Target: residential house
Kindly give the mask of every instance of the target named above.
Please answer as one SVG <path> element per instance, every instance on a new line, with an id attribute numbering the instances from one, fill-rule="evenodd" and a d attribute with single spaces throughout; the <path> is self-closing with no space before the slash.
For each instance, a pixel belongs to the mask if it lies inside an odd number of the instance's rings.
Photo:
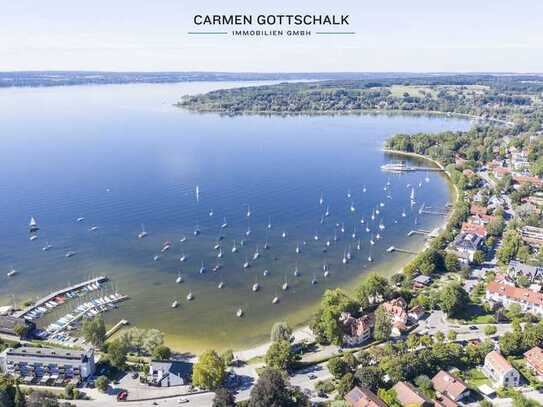
<path id="1" fill-rule="evenodd" d="M 539 316 L 543 316 L 543 293 L 535 292 L 529 289 L 517 287 L 503 282 L 497 282 L 496 280 L 487 284 L 486 293 L 486 300 L 492 303 L 498 303 L 507 308 L 512 304 L 518 304 L 521 308 L 523 312 L 528 312 Z"/>
<path id="2" fill-rule="evenodd" d="M 149 365 L 148 384 L 152 386 L 167 387 L 187 385 L 189 383 L 192 376 L 192 364 L 187 362 L 174 360 L 162 361 L 152 360 Z"/>
<path id="3" fill-rule="evenodd" d="M 511 169 L 506 167 L 500 166 L 495 166 L 493 169 L 493 173 L 496 178 L 499 179 L 503 178 L 506 174 L 511 174 Z"/>
<path id="4" fill-rule="evenodd" d="M 406 331 L 408 322 L 407 305 L 406 301 L 401 297 L 399 297 L 386 302 L 381 305 L 386 312 L 390 315 L 392 324 L 392 336 L 398 337 L 402 335 Z"/>
<path id="5" fill-rule="evenodd" d="M 465 382 L 455 377 L 449 373 L 441 369 L 432 379 L 433 386 L 436 391 L 446 396 L 456 402 L 461 400 L 469 396 L 470 392 Z"/>
<path id="6" fill-rule="evenodd" d="M 543 376 L 543 349 L 538 346 L 536 346 L 524 353 L 524 357 L 527 365 L 536 372 L 537 375 Z"/>
<path id="7" fill-rule="evenodd" d="M 525 226 L 521 228 L 520 234 L 522 240 L 532 246 L 541 247 L 543 244 L 543 228 L 536 227 L 530 226 Z"/>
<path id="8" fill-rule="evenodd" d="M 460 232 L 451 244 L 451 248 L 455 253 L 458 257 L 460 262 L 467 263 L 473 262 L 473 257 L 476 251 L 478 250 L 482 243 L 483 239 L 482 237 L 476 234 Z"/>
<path id="9" fill-rule="evenodd" d="M 487 208 L 483 206 L 475 204 L 472 204 L 470 208 L 470 214 L 473 215 L 486 215 L 487 213 Z"/>
<path id="10" fill-rule="evenodd" d="M 427 399 L 424 395 L 409 382 L 402 381 L 395 384 L 392 388 L 396 394 L 396 400 L 404 407 L 421 407 L 432 406 L 431 401 Z"/>
<path id="11" fill-rule="evenodd" d="M 513 279 L 515 279 L 519 276 L 522 275 L 528 278 L 530 282 L 538 281 L 543 279 L 543 267 L 533 266 L 521 263 L 522 262 L 515 260 L 511 260 L 508 266 L 508 276 Z"/>
<path id="12" fill-rule="evenodd" d="M 534 176 L 526 175 L 519 175 L 515 174 L 512 178 L 514 182 L 515 182 L 522 185 L 525 184 L 531 184 L 534 186 L 539 188 L 543 186 L 543 180 L 538 177 Z"/>
<path id="13" fill-rule="evenodd" d="M 480 224 L 464 222 L 462 225 L 461 230 L 463 233 L 470 234 L 474 234 L 484 239 L 487 235 L 487 231 L 485 226 L 484 224 Z"/>
<path id="14" fill-rule="evenodd" d="M 365 386 L 361 385 L 359 386 L 355 386 L 345 397 L 345 401 L 352 407 L 387 407 L 387 405 L 376 395 L 368 388 Z"/>
<path id="15" fill-rule="evenodd" d="M 515 369 L 512 366 L 501 354 L 496 351 L 491 351 L 486 355 L 483 368 L 483 372 L 494 382 L 495 387 L 515 387 L 519 386 L 520 380 L 519 372 Z"/>
<path id="16" fill-rule="evenodd" d="M 409 322 L 414 323 L 418 322 L 425 314 L 426 312 L 424 308 L 419 304 L 409 310 L 408 314 L 408 318 Z"/>
<path id="17" fill-rule="evenodd" d="M 427 286 L 432 282 L 432 278 L 430 276 L 422 275 L 423 274 L 419 275 L 413 279 L 413 288 L 420 289 L 418 288 L 423 288 Z"/>
<path id="18" fill-rule="evenodd" d="M 457 407 L 458 405 L 455 401 L 442 394 L 436 394 L 436 396 L 434 400 L 434 406 L 437 407 Z"/>
<path id="19" fill-rule="evenodd" d="M 94 374 L 95 368 L 94 353 L 93 349 L 81 351 L 66 349 L 27 347 L 21 347 L 17 348 L 7 348 L 4 352 L 0 353 L 0 369 L 3 373 L 12 375 L 20 379 L 26 384 L 55 385 L 63 386 L 70 382 L 76 384 Z"/>
<path id="20" fill-rule="evenodd" d="M 344 332 L 343 339 L 343 344 L 350 346 L 357 346 L 371 339 L 373 334 L 374 320 L 373 314 L 368 314 L 358 318 L 354 318 L 350 313 L 343 313 L 340 317 L 340 322 L 342 322 Z"/>

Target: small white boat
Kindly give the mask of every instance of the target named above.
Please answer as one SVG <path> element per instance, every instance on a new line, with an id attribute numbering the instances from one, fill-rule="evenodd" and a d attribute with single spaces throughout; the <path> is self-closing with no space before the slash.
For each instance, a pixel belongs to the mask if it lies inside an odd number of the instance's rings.
<path id="1" fill-rule="evenodd" d="M 373 259 L 371 255 L 368 256 L 368 261 L 371 262 L 373 262 Z"/>
<path id="2" fill-rule="evenodd" d="M 218 263 L 212 268 L 213 273 L 214 272 L 218 272 L 222 267 L 222 264 Z"/>
<path id="3" fill-rule="evenodd" d="M 323 271 L 327 271 L 329 268 L 327 264 L 325 262 L 323 265 Z"/>
<path id="4" fill-rule="evenodd" d="M 381 236 L 378 232 L 375 237 L 376 237 L 377 241 L 378 240 L 382 237 Z"/>
<path id="5" fill-rule="evenodd" d="M 357 243 L 357 247 L 356 245 L 357 251 L 359 251 L 361 250 L 361 240 L 359 239 Z"/>
<path id="6" fill-rule="evenodd" d="M 236 253 L 238 250 L 236 245 L 236 241 L 234 241 L 234 244 L 231 250 L 233 252 L 231 253 Z"/>
<path id="7" fill-rule="evenodd" d="M 245 233 L 246 236 L 250 236 L 251 232 L 251 230 L 249 226 L 247 230 Z"/>
<path id="8" fill-rule="evenodd" d="M 11 277 L 15 276 L 18 272 L 16 270 L 12 268 L 7 274 L 7 277 Z"/>
<path id="9" fill-rule="evenodd" d="M 252 291 L 255 292 L 259 291 L 260 287 L 258 282 L 255 282 L 252 287 Z"/>
<path id="10" fill-rule="evenodd" d="M 329 217 L 330 215 L 330 209 L 328 205 L 326 208 L 326 210 L 324 214 L 325 217 Z"/>
<path id="11" fill-rule="evenodd" d="M 148 234 L 145 230 L 143 223 L 141 226 L 142 230 L 138 235 L 138 238 L 141 239 L 147 236 Z"/>
<path id="12" fill-rule="evenodd" d="M 277 296 L 275 296 L 272 301 L 272 304 L 277 304 L 279 301 L 279 297 Z"/>
<path id="13" fill-rule="evenodd" d="M 98 226 L 91 226 L 89 229 L 89 231 L 96 231 L 98 230 Z"/>
<path id="14" fill-rule="evenodd" d="M 220 283 L 219 281 L 218 288 L 221 289 L 224 287 L 224 283 L 222 280 Z"/>
<path id="15" fill-rule="evenodd" d="M 357 235 L 356 226 L 353 228 L 353 232 L 351 236 L 352 236 L 352 239 L 356 239 Z"/>
<path id="16" fill-rule="evenodd" d="M 365 193 L 367 190 L 366 186 L 364 185 L 362 189 L 362 193 L 363 191 Z"/>
<path id="17" fill-rule="evenodd" d="M 340 233 L 345 233 L 345 228 L 343 223 L 342 223 L 340 231 L 342 232 Z"/>
<path id="18" fill-rule="evenodd" d="M 331 245 L 331 244 L 330 240 L 327 240 L 325 244 L 327 246 L 325 247 L 330 247 Z"/>
<path id="19" fill-rule="evenodd" d="M 318 280 L 316 278 L 315 274 L 314 274 L 312 279 L 311 282 L 312 285 L 316 285 L 318 282 Z"/>
<path id="20" fill-rule="evenodd" d="M 372 210 L 371 219 L 371 220 L 375 220 L 375 210 Z"/>
<path id="21" fill-rule="evenodd" d="M 281 236 L 282 238 L 286 238 L 287 234 L 285 231 L 283 231 Z"/>
<path id="22" fill-rule="evenodd" d="M 324 204 L 324 199 L 322 191 L 320 196 L 319 203 L 321 206 Z"/>
<path id="23" fill-rule="evenodd" d="M 401 215 L 402 217 L 406 217 L 406 213 L 405 210 L 403 210 Z"/>
<path id="24" fill-rule="evenodd" d="M 329 275 L 329 271 L 327 270 L 325 270 L 323 274 L 324 278 L 327 278 Z"/>
<path id="25" fill-rule="evenodd" d="M 299 273 L 298 266 L 296 265 L 294 270 L 293 273 L 294 276 L 297 277 L 299 276 Z"/>
<path id="26" fill-rule="evenodd" d="M 158 261 L 159 260 L 159 256 L 157 255 L 156 254 L 153 258 L 154 261 Z"/>
<path id="27" fill-rule="evenodd" d="M 269 275 L 269 271 L 267 269 L 263 271 L 263 276 L 265 276 L 265 277 Z"/>
<path id="28" fill-rule="evenodd" d="M 206 268 L 204 263 L 202 260 L 201 266 L 199 272 L 200 274 L 204 274 L 206 272 Z"/>
<path id="29" fill-rule="evenodd" d="M 219 248 L 219 251 L 217 255 L 217 258 L 221 258 L 223 257 L 223 253 L 222 248 Z"/>
<path id="30" fill-rule="evenodd" d="M 357 211 L 356 210 L 356 209 L 353 203 L 351 203 L 350 207 L 350 211 L 353 212 Z"/>
<path id="31" fill-rule="evenodd" d="M 220 245 L 217 241 L 217 243 L 215 243 L 214 248 L 215 250 L 219 250 L 220 249 Z"/>
<path id="32" fill-rule="evenodd" d="M 253 260 L 256 260 L 260 257 L 260 253 L 257 245 L 256 250 L 253 256 Z"/>
<path id="33" fill-rule="evenodd" d="M 200 186 L 196 185 L 195 190 L 196 201 L 197 203 L 199 202 L 200 192 L 199 187 Z"/>
<path id="34" fill-rule="evenodd" d="M 251 216 L 251 210 L 249 205 L 247 205 L 247 209 L 246 216 L 249 217 Z"/>
<path id="35" fill-rule="evenodd" d="M 200 230 L 198 226 L 197 226 L 194 231 L 193 234 L 194 236 L 198 236 L 200 234 Z"/>
<path id="36" fill-rule="evenodd" d="M 385 226 L 382 221 L 378 224 L 380 225 L 378 226 L 380 230 L 384 230 L 385 228 Z"/>
<path id="37" fill-rule="evenodd" d="M 35 235 L 31 235 L 29 238 L 30 241 L 34 241 L 34 240 L 38 239 L 38 236 L 34 234 Z"/>
<path id="38" fill-rule="evenodd" d="M 172 302 L 171 307 L 172 308 L 177 308 L 179 304 L 177 300 L 176 300 Z"/>
<path id="39" fill-rule="evenodd" d="M 35 218 L 32 216 L 29 223 L 30 231 L 32 233 L 33 233 L 39 230 L 39 227 L 37 226 L 37 222 Z"/>
<path id="40" fill-rule="evenodd" d="M 346 254 L 346 257 L 348 261 L 352 260 L 352 257 L 350 245 L 349 246 L 349 247 Z"/>
<path id="41" fill-rule="evenodd" d="M 244 311 L 241 309 L 243 308 L 239 308 L 236 313 L 236 316 L 240 318 L 244 315 Z"/>
<path id="42" fill-rule="evenodd" d="M 244 263 L 243 266 L 244 269 L 248 269 L 250 266 L 250 264 L 247 258 L 246 258 Z"/>
<path id="43" fill-rule="evenodd" d="M 181 261 L 179 262 L 185 262 L 187 260 L 187 256 L 184 254 L 182 254 L 182 255 L 179 260 Z"/>
<path id="44" fill-rule="evenodd" d="M 369 233 L 371 230 L 368 226 L 367 228 L 366 226 L 365 231 Z"/>
<path id="45" fill-rule="evenodd" d="M 379 206 L 382 207 L 386 206 L 385 205 L 384 202 L 380 202 Z"/>
<path id="46" fill-rule="evenodd" d="M 373 236 L 371 236 L 370 239 L 370 243 L 371 245 L 375 245 L 375 241 L 373 240 Z"/>
<path id="47" fill-rule="evenodd" d="M 380 214 L 380 210 L 378 208 L 375 210 L 375 214 L 378 215 Z"/>
<path id="48" fill-rule="evenodd" d="M 179 284 L 183 282 L 183 279 L 180 272 L 179 272 L 177 277 L 176 279 L 176 283 Z"/>
<path id="49" fill-rule="evenodd" d="M 181 243 L 185 242 L 187 240 L 186 236 L 183 236 L 180 240 Z"/>
<path id="50" fill-rule="evenodd" d="M 210 217 L 212 217 L 214 213 L 213 210 L 214 209 L 210 209 L 208 213 Z"/>
<path id="51" fill-rule="evenodd" d="M 84 221 L 85 219 L 85 217 L 78 217 L 76 220 L 76 222 L 80 222 L 79 223 Z"/>
<path id="52" fill-rule="evenodd" d="M 46 243 L 46 244 L 42 249 L 42 251 L 49 251 L 53 246 L 48 243 Z"/>
<path id="53" fill-rule="evenodd" d="M 300 248 L 299 243 L 298 243 L 295 250 L 296 254 L 300 254 L 301 253 L 301 249 Z"/>
<path id="54" fill-rule="evenodd" d="M 270 216 L 269 221 L 267 225 L 267 229 L 271 229 L 272 227 L 271 218 Z"/>
<path id="55" fill-rule="evenodd" d="M 361 224 L 364 224 L 365 222 L 364 218 L 361 218 L 360 221 Z"/>
<path id="56" fill-rule="evenodd" d="M 192 291 L 190 291 L 187 295 L 186 299 L 189 301 L 193 300 L 194 297 Z"/>
<path id="57" fill-rule="evenodd" d="M 347 192 L 347 198 L 349 198 L 350 199 L 352 195 L 351 194 L 350 188 Z"/>
<path id="58" fill-rule="evenodd" d="M 282 286 L 282 290 L 284 291 L 288 290 L 289 286 L 287 281 L 285 278 L 285 281 Z"/>
<path id="59" fill-rule="evenodd" d="M 268 250 L 270 247 L 268 240 L 266 240 L 263 247 L 264 247 L 265 250 Z"/>
<path id="60" fill-rule="evenodd" d="M 346 251 L 344 251 L 344 256 L 343 254 L 342 262 L 343 264 L 347 264 L 348 261 Z"/>
<path id="61" fill-rule="evenodd" d="M 317 241 L 319 240 L 319 236 L 318 233 L 315 233 L 314 236 L 314 240 Z"/>
<path id="62" fill-rule="evenodd" d="M 76 253 L 73 251 L 68 251 L 65 255 L 65 257 L 70 258 L 68 257 L 73 257 Z"/>
<path id="63" fill-rule="evenodd" d="M 228 227 L 228 223 L 227 222 L 226 217 L 224 217 L 223 222 L 223 224 L 221 226 L 222 229 L 224 229 Z"/>

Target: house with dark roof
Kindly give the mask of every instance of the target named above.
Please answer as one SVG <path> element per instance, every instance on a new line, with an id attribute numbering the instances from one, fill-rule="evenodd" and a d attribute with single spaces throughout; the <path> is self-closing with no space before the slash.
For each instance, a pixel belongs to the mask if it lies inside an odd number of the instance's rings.
<path id="1" fill-rule="evenodd" d="M 355 386 L 345 397 L 345 401 L 352 407 L 387 407 L 387 405 L 376 395 L 368 388 L 365 386 L 361 385 L 359 386 Z"/>
<path id="2" fill-rule="evenodd" d="M 148 384 L 152 386 L 165 387 L 180 386 L 189 384 L 192 376 L 192 364 L 184 361 L 169 360 L 165 361 L 151 360 L 149 367 L 149 373 L 147 379 Z"/>
<path id="3" fill-rule="evenodd" d="M 474 233 L 469 233 L 461 232 L 455 239 L 451 244 L 451 248 L 455 253 L 458 257 L 460 262 L 468 263 L 472 262 L 475 253 L 479 248 L 483 240 L 482 237 Z"/>
<path id="4" fill-rule="evenodd" d="M 508 276 L 515 280 L 518 276 L 522 275 L 528 278 L 530 282 L 543 279 L 543 267 L 535 266 L 528 265 L 516 260 L 511 260 L 508 267 Z"/>

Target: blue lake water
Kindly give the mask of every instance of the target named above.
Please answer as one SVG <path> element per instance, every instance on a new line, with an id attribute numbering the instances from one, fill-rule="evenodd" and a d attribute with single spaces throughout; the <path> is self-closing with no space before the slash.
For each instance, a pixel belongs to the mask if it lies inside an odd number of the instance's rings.
<path id="1" fill-rule="evenodd" d="M 55 289 L 96 275 L 109 275 L 118 290 L 132 298 L 105 316 L 110 324 L 124 318 L 142 328 L 156 327 L 166 333 L 168 342 L 179 349 L 198 350 L 208 347 L 245 347 L 265 339 L 273 322 L 284 318 L 294 325 L 306 321 L 324 289 L 339 286 L 350 288 L 369 269 L 390 274 L 411 258 L 407 254 L 385 254 L 386 247 L 421 248 L 423 237 L 406 237 L 411 228 L 430 229 L 443 223 L 443 217 L 417 214 L 421 204 L 443 208 L 451 198 L 445 176 L 438 173 L 414 173 L 397 176 L 382 172 L 379 167 L 391 159 L 381 151 L 384 140 L 394 133 L 469 129 L 470 122 L 460 119 L 428 116 L 376 115 L 295 116 L 227 116 L 191 113 L 172 106 L 182 95 L 242 84 L 226 83 L 186 83 L 161 85 L 91 86 L 0 90 L 0 162 L 0 304 L 29 300 Z M 37 241 L 29 241 L 28 222 L 34 215 L 40 228 Z M 417 206 L 410 208 L 408 183 L 415 186 Z M 223 256 L 220 260 L 214 247 L 221 234 Z M 353 259 L 344 265 L 341 258 L 349 251 Z M 138 240 L 142 223 L 149 236 Z M 170 250 L 160 253 L 165 241 L 173 243 Z M 322 264 L 329 264 L 329 277 L 324 278 Z M 13 267 L 19 272 L 14 278 L 5 276 Z M 241 319 L 234 315 L 240 306 L 246 314 Z M 375 221 L 370 220 L 371 211 L 380 208 Z M 177 299 L 181 305 L 174 310 L 169 305 Z M 320 223 L 327 206 L 331 215 Z M 180 271 L 185 282 L 174 284 Z M 290 284 L 287 292 L 280 289 L 285 280 Z M 190 290 L 195 298 L 189 303 L 185 298 Z M 48 252 L 41 250 L 47 242 L 53 246 Z M 211 270 L 219 262 L 223 265 L 219 272 Z M 193 231 L 198 226 L 202 234 L 195 238 Z M 261 286 L 257 293 L 251 289 L 256 282 Z M 225 217 L 230 227 L 220 229 Z M 64 256 L 69 250 L 77 253 L 71 258 Z M 261 258 L 252 260 L 257 247 Z M 239 252 L 232 254 L 235 239 Z M 247 258 L 252 267 L 242 268 Z M 203 261 L 207 272 L 199 273 Z M 281 300 L 273 306 L 274 295 Z M 271 249 L 263 249 L 266 239 Z M 383 190 L 389 180 L 389 193 Z M 371 235 L 377 244 L 369 245 Z M 185 253 L 187 262 L 178 260 Z M 323 252 L 327 239 L 331 245 Z M 199 201 L 194 191 L 198 184 Z M 381 220 L 386 229 L 378 229 Z M 222 280 L 225 288 L 216 288 Z"/>

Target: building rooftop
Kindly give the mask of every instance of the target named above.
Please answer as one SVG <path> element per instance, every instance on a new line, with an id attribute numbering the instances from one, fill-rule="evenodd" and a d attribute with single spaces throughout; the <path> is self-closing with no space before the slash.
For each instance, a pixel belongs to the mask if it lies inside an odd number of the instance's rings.
<path id="1" fill-rule="evenodd" d="M 356 386 L 345 396 L 345 400 L 350 406 L 355 407 L 387 407 L 387 405 L 367 387 L 360 385 L 361 386 Z"/>
<path id="2" fill-rule="evenodd" d="M 446 395 L 454 400 L 456 400 L 468 389 L 466 384 L 462 380 L 457 378 L 453 376 L 449 373 L 443 370 L 441 370 L 432 378 L 432 382 L 435 390 L 441 393 Z"/>
<path id="3" fill-rule="evenodd" d="M 543 372 L 543 349 L 537 346 L 536 346 L 524 353 L 524 356 L 528 363 L 534 367 L 538 372 Z"/>
<path id="4" fill-rule="evenodd" d="M 506 284 L 500 283 L 496 281 L 493 281 L 487 284 L 487 293 L 495 294 L 506 297 L 510 299 L 535 305 L 543 306 L 543 293 L 539 293 L 528 289 L 516 287 Z"/>
<path id="5" fill-rule="evenodd" d="M 485 360 L 485 364 L 490 364 L 494 370 L 501 374 L 504 374 L 513 369 L 512 365 L 497 351 L 492 351 L 486 355 Z"/>
<path id="6" fill-rule="evenodd" d="M 37 358 L 52 359 L 60 359 L 78 361 L 84 360 L 93 351 L 86 351 L 86 352 L 68 349 L 50 348 L 26 347 L 21 347 L 17 348 L 8 348 L 5 352 L 6 356 L 19 357 L 27 357 L 35 359 Z"/>
<path id="7" fill-rule="evenodd" d="M 408 406 L 420 406 L 424 405 L 429 402 L 419 391 L 413 385 L 408 382 L 401 381 L 394 385 L 393 388 L 396 393 L 396 398 L 401 405 L 405 407 Z"/>

